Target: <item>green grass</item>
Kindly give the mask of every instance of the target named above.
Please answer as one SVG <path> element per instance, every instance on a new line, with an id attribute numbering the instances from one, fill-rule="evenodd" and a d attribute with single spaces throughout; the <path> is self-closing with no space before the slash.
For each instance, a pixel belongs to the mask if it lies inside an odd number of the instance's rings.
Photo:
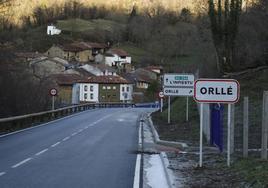
<path id="1" fill-rule="evenodd" d="M 58 20 L 57 24 L 56 25 L 58 28 L 64 31 L 83 32 L 94 31 L 97 29 L 108 31 L 112 32 L 115 28 L 123 28 L 126 26 L 123 24 L 121 24 L 110 20 L 98 19 L 91 20 L 89 21 L 81 19 L 69 19 L 67 20 Z"/>
<path id="2" fill-rule="evenodd" d="M 232 168 L 236 171 L 239 172 L 251 186 L 250 187 L 260 188 L 264 187 L 263 188 L 268 186 L 268 162 L 253 158 L 249 158 L 247 159 L 243 159 L 237 160 L 234 164 Z"/>
<path id="3" fill-rule="evenodd" d="M 136 63 L 140 63 L 141 62 L 143 58 L 148 57 L 150 57 L 151 53 L 142 48 L 136 46 L 132 43 L 122 43 L 117 46 L 116 47 L 120 48 L 126 51 L 131 56 L 132 60 L 132 62 Z"/>
<path id="4" fill-rule="evenodd" d="M 167 107 L 164 109 L 162 113 L 160 112 L 153 113 L 153 121 L 160 135 L 160 138 L 164 140 L 177 141 L 181 141 L 186 142 L 189 144 L 194 144 L 198 143 L 199 137 L 199 117 L 196 103 L 193 99 L 189 98 L 189 120 L 190 121 L 186 122 L 186 98 L 184 97 L 178 97 L 172 102 L 171 109 L 171 124 L 167 124 L 168 118 L 168 111 Z"/>

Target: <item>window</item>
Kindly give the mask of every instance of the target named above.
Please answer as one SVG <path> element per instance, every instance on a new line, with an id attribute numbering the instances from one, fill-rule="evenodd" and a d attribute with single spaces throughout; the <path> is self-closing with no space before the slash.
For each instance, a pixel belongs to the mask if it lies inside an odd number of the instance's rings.
<path id="1" fill-rule="evenodd" d="M 122 86 L 122 92 L 126 91 L 125 90 L 124 86 L 123 88 Z"/>
<path id="2" fill-rule="evenodd" d="M 106 86 L 103 86 L 102 89 L 105 90 L 106 88 Z"/>
<path id="3" fill-rule="evenodd" d="M 90 99 L 93 100 L 94 96 L 93 97 L 93 93 L 90 94 Z"/>
<path id="4" fill-rule="evenodd" d="M 92 93 L 93 90 L 93 86 L 90 86 L 90 90 Z"/>
<path id="5" fill-rule="evenodd" d="M 126 88 L 127 92 L 129 92 L 129 87 Z"/>
<path id="6" fill-rule="evenodd" d="M 112 88 L 109 86 L 107 86 L 107 89 L 110 90 Z"/>
<path id="7" fill-rule="evenodd" d="M 113 90 L 116 90 L 116 86 L 113 86 Z"/>
<path id="8" fill-rule="evenodd" d="M 85 93 L 84 96 L 84 100 L 87 100 L 87 93 Z"/>
<path id="9" fill-rule="evenodd" d="M 86 84 L 84 87 L 84 91 L 88 91 L 88 86 Z"/>

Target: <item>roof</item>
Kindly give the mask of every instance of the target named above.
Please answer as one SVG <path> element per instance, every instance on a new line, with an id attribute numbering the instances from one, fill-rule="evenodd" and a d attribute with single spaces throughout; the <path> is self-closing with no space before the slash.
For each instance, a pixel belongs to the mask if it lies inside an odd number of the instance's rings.
<path id="1" fill-rule="evenodd" d="M 83 77 L 77 74 L 55 74 L 51 75 L 51 78 L 55 80 L 57 84 L 62 85 L 73 85 L 73 84 L 78 82 L 83 79 Z"/>
<path id="2" fill-rule="evenodd" d="M 157 70 L 163 70 L 163 67 L 161 66 L 149 66 L 145 68 L 148 70 L 152 70 L 150 71 Z"/>
<path id="3" fill-rule="evenodd" d="M 89 77 L 86 79 L 79 81 L 81 82 L 90 83 L 107 84 L 129 84 L 131 83 L 122 77 L 118 76 L 114 76 L 108 75 L 110 76 L 99 76 Z"/>
<path id="4" fill-rule="evenodd" d="M 97 64 L 93 66 L 97 67 L 97 68 L 102 71 L 106 71 L 106 70 L 110 72 L 116 72 L 116 70 L 112 67 L 105 64 Z"/>
<path id="5" fill-rule="evenodd" d="M 95 48 L 102 49 L 107 48 L 107 45 L 102 43 L 86 42 L 74 42 L 74 43 L 62 45 L 63 46 L 58 46 L 61 48 L 65 51 L 77 52 L 81 51 L 88 50 Z"/>
<path id="6" fill-rule="evenodd" d="M 102 43 L 88 42 L 85 43 L 93 48 L 95 48 L 104 49 L 108 47 L 106 44 Z"/>
<path id="7" fill-rule="evenodd" d="M 132 73 L 128 73 L 124 75 L 125 78 L 131 82 L 140 82 L 151 83 L 156 80 L 151 79 L 148 75 L 145 75 L 139 74 L 135 72 Z"/>
<path id="8" fill-rule="evenodd" d="M 128 53 L 125 51 L 121 49 L 119 49 L 113 48 L 115 49 L 110 49 L 109 51 L 111 54 L 115 54 L 119 56 L 128 56 Z"/>
<path id="9" fill-rule="evenodd" d="M 92 49 L 92 47 L 87 45 L 87 44 L 83 42 L 78 42 L 80 43 L 76 43 L 66 44 L 60 47 L 65 51 L 77 52 L 82 51 Z"/>

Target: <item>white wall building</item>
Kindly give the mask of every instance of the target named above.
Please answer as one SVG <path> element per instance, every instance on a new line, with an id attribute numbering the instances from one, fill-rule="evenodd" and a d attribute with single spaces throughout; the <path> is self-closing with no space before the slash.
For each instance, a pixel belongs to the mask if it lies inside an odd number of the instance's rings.
<path id="1" fill-rule="evenodd" d="M 80 103 L 79 99 L 80 95 L 80 84 L 75 83 L 73 86 L 72 91 L 72 104 L 79 104 Z"/>
<path id="2" fill-rule="evenodd" d="M 120 84 L 120 101 L 124 102 L 128 101 L 132 101 L 133 100 L 132 96 L 133 92 L 133 85 L 131 84 Z"/>
<path id="3" fill-rule="evenodd" d="M 81 83 L 80 85 L 79 83 L 80 90 L 80 94 L 79 98 L 80 102 L 99 102 L 98 98 L 99 94 L 99 88 L 98 84 L 92 83 Z"/>
<path id="4" fill-rule="evenodd" d="M 124 51 L 120 49 L 112 49 L 108 51 L 105 56 L 105 64 L 110 66 L 114 66 L 118 67 L 119 66 L 123 66 L 125 64 L 131 64 L 131 57 Z"/>
<path id="5" fill-rule="evenodd" d="M 61 30 L 56 28 L 57 27 L 53 25 L 49 25 L 48 27 L 47 25 L 47 35 L 57 35 L 61 33 Z"/>

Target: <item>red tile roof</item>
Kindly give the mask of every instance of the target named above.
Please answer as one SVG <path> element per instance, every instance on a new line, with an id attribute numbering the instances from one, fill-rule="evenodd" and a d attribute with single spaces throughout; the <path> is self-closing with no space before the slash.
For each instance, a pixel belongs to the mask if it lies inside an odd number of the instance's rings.
<path id="1" fill-rule="evenodd" d="M 95 48 L 104 49 L 108 47 L 106 44 L 101 43 L 87 42 L 85 43 L 93 48 Z"/>
<path id="2" fill-rule="evenodd" d="M 163 70 L 163 67 L 161 66 L 149 66 L 145 68 L 148 70 L 153 70 L 158 69 L 159 70 Z"/>
<path id="3" fill-rule="evenodd" d="M 74 42 L 76 43 L 66 44 L 62 46 L 61 46 L 64 51 L 66 51 L 77 52 L 91 49 L 95 48 L 102 49 L 107 48 L 107 45 L 105 44 L 89 42 Z"/>
<path id="4" fill-rule="evenodd" d="M 78 82 L 83 79 L 85 79 L 81 76 L 76 74 L 54 74 L 50 76 L 52 77 L 51 78 L 56 81 L 57 84 L 62 85 L 73 85 L 73 84 Z"/>
<path id="5" fill-rule="evenodd" d="M 90 47 L 84 43 L 82 42 L 78 43 L 76 43 L 66 44 L 62 46 L 62 48 L 64 51 L 77 52 L 78 52 L 82 51 L 87 50 L 92 48 Z"/>
<path id="6" fill-rule="evenodd" d="M 98 76 L 90 77 L 87 79 L 81 80 L 80 82 L 88 83 L 92 83 L 107 84 L 130 84 L 130 82 L 123 78 L 119 76 L 112 76 L 108 75 L 110 76 Z"/>
<path id="7" fill-rule="evenodd" d="M 128 53 L 125 51 L 121 49 L 110 49 L 109 52 L 113 54 L 115 54 L 122 57 L 123 56 L 128 56 Z"/>

